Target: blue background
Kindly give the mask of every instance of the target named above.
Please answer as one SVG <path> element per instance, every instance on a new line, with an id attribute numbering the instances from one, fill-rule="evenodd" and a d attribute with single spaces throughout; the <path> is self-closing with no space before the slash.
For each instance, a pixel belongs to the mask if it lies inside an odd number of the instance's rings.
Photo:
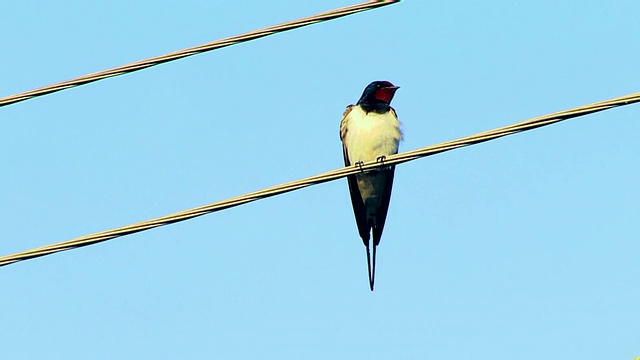
<path id="1" fill-rule="evenodd" d="M 640 190 L 638 105 L 631 105 L 398 166 L 393 197 L 379 253 L 376 292 L 368 291 L 364 248 L 357 234 L 345 179 L 115 240 L 0 268 L 0 340 L 4 359 L 222 358 L 489 359 L 629 359 L 640 355 L 639 216 Z M 343 166 L 338 129 L 344 107 L 355 102 L 368 82 L 385 79 L 401 86 L 394 101 L 406 135 L 400 150 L 410 150 L 554 112 L 639 91 L 640 5 L 635 1 L 539 1 L 409 1 L 231 47 L 32 100 L 0 108 L 0 254 L 8 254 L 194 207 Z M 23 0 L 3 3 L 0 20 L 3 31 L 0 65 L 0 97 L 353 3 L 345 1 L 56 1 Z"/>

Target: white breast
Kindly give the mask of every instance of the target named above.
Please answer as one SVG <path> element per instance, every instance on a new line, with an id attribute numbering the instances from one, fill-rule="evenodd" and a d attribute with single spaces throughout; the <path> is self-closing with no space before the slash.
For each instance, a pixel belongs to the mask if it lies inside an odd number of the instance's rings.
<path id="1" fill-rule="evenodd" d="M 366 113 L 360 106 L 355 106 L 347 116 L 347 131 L 343 140 L 347 148 L 350 163 L 354 164 L 359 161 L 367 162 L 376 160 L 379 156 L 395 154 L 398 152 L 399 143 L 402 139 L 402 133 L 400 129 L 400 123 L 392 110 L 384 114 L 372 112 Z"/>

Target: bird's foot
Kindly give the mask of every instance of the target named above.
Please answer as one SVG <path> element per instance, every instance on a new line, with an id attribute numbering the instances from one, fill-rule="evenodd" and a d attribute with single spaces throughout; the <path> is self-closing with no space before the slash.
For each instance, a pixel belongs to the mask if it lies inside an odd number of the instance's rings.
<path id="1" fill-rule="evenodd" d="M 363 168 L 362 168 L 364 164 L 364 162 L 363 161 L 359 161 L 355 163 L 355 166 L 359 167 L 361 172 L 363 172 Z"/>
<path id="2" fill-rule="evenodd" d="M 385 159 L 386 161 L 386 156 L 384 155 L 380 155 L 382 156 L 377 157 L 376 161 L 379 163 L 384 163 Z"/>

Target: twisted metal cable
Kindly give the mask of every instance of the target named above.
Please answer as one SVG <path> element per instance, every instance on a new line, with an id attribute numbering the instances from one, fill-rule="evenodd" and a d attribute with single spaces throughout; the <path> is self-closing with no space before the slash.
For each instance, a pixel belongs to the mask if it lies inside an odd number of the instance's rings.
<path id="1" fill-rule="evenodd" d="M 634 103 L 640 102 L 640 93 L 636 93 L 620 97 L 538 117 L 522 122 L 450 141 L 394 155 L 387 157 L 383 164 L 375 162 L 366 163 L 361 167 L 347 167 L 327 172 L 314 176 L 286 183 L 196 208 L 191 209 L 106 231 L 96 233 L 10 255 L 0 257 L 0 267 L 20 261 L 94 244 L 126 235 L 186 220 L 214 212 L 314 185 L 338 179 L 350 175 L 384 166 L 399 164 L 458 148 L 483 142 L 548 125 L 568 119 Z"/>
<path id="2" fill-rule="evenodd" d="M 399 2 L 401 0 L 386 0 L 382 1 L 372 1 L 328 11 L 320 14 L 304 18 L 230 37 L 218 40 L 201 45 L 181 50 L 164 55 L 136 62 L 83 76 L 22 93 L 0 98 L 0 107 L 74 87 L 100 80 L 144 69 L 167 62 L 176 60 L 201 53 L 256 39 L 278 33 L 349 15 Z"/>

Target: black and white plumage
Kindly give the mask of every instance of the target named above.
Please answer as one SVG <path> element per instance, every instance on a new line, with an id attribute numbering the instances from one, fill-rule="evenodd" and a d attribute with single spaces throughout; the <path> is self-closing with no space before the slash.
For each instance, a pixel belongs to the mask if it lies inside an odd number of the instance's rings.
<path id="1" fill-rule="evenodd" d="M 398 153 L 399 144 L 403 137 L 395 110 L 389 105 L 398 87 L 387 81 L 375 81 L 367 86 L 357 104 L 348 106 L 343 116 L 340 131 L 340 137 L 342 141 L 345 166 L 354 166 L 361 162 L 382 161 L 385 156 Z M 376 249 L 380 242 L 390 201 L 395 167 L 390 167 L 355 175 L 348 176 L 349 189 L 359 234 L 366 248 L 370 289 L 373 291 L 375 278 Z M 371 248 L 371 235 L 373 239 L 373 243 Z"/>

